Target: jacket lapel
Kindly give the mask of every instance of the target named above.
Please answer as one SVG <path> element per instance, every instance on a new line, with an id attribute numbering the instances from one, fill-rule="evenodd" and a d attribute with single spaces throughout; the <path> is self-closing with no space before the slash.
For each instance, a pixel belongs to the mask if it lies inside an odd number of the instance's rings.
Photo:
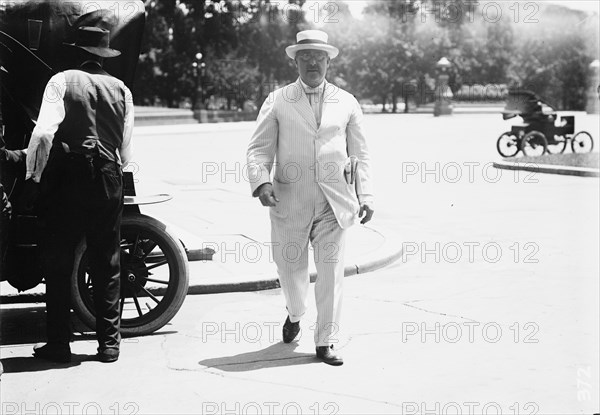
<path id="1" fill-rule="evenodd" d="M 319 131 L 326 123 L 328 112 L 328 102 L 334 102 L 332 100 L 335 95 L 333 89 L 336 87 L 325 80 L 324 89 L 323 100 L 321 110 L 321 122 L 319 126 Z"/>
<path id="2" fill-rule="evenodd" d="M 293 87 L 299 92 L 300 96 L 298 100 L 294 103 L 294 107 L 299 114 L 310 124 L 313 129 L 317 130 L 317 125 L 314 114 L 310 105 L 308 98 L 300 81 L 299 78 Z"/>

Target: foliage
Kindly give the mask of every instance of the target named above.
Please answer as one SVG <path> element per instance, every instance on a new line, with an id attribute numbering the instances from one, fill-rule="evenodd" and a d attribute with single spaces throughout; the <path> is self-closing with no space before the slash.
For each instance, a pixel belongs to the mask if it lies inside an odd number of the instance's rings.
<path id="1" fill-rule="evenodd" d="M 585 94 L 587 86 L 589 65 L 594 58 L 585 48 L 589 40 L 594 41 L 594 36 L 585 36 L 585 32 L 581 30 L 581 22 L 586 20 L 582 13 L 576 13 L 558 18 L 560 10 L 550 7 L 542 17 L 548 24 L 541 27 L 525 27 L 520 29 L 520 36 L 525 39 L 517 50 L 507 73 L 508 80 L 512 85 L 525 89 L 530 89 L 542 96 L 556 109 L 584 110 L 585 106 Z M 558 26 L 562 27 L 560 31 L 553 29 Z"/>
<path id="2" fill-rule="evenodd" d="M 137 104 L 170 106 L 197 105 L 205 107 L 212 97 L 222 98 L 228 108 L 242 108 L 247 100 L 259 105 L 272 89 L 294 80 L 298 76 L 293 63 L 285 54 L 285 47 L 295 42 L 295 34 L 300 30 L 311 28 L 323 29 L 329 34 L 331 43 L 339 47 L 341 53 L 331 64 L 328 78 L 362 99 L 391 105 L 391 111 L 397 111 L 397 101 L 424 103 L 434 99 L 434 80 L 437 75 L 436 64 L 441 57 L 447 57 L 453 65 L 448 70 L 450 86 L 454 92 L 469 90 L 470 85 L 509 85 L 533 89 L 561 109 L 582 109 L 584 105 L 588 65 L 598 54 L 598 20 L 585 14 L 542 3 L 505 3 L 465 0 L 400 0 L 370 1 L 360 20 L 353 16 L 345 2 L 306 3 L 302 0 L 276 1 L 258 0 L 147 0 L 147 26 L 134 94 Z M 534 4 L 538 9 L 526 10 Z"/>

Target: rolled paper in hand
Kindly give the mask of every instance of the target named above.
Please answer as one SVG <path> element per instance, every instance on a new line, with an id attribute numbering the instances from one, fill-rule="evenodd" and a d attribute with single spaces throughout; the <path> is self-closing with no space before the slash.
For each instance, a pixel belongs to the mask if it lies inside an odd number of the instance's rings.
<path id="1" fill-rule="evenodd" d="M 346 162 L 344 169 L 344 177 L 347 184 L 351 184 L 352 177 L 351 168 L 351 162 L 349 158 Z"/>

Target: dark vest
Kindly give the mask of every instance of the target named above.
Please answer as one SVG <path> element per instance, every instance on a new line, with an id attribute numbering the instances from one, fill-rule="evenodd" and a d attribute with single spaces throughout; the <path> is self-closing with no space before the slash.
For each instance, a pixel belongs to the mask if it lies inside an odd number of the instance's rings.
<path id="1" fill-rule="evenodd" d="M 64 99 L 64 103 L 66 114 L 56 133 L 55 138 L 67 144 L 71 152 L 88 155 L 98 155 L 105 160 L 117 161 L 117 152 L 122 146 L 125 115 L 125 91 L 121 82 L 104 71 L 100 66 L 93 63 L 87 63 L 79 69 L 65 71 L 67 86 Z"/>

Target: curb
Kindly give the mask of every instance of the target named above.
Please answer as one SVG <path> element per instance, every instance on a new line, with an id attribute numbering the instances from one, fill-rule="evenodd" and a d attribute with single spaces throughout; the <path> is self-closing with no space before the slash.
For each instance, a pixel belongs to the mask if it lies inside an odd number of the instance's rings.
<path id="1" fill-rule="evenodd" d="M 198 295 L 237 292 L 246 292 L 259 291 L 280 288 L 278 277 L 273 277 L 251 281 L 211 284 L 191 284 L 188 289 L 187 295 Z M 390 265 L 401 258 L 403 254 L 402 243 L 397 239 L 386 238 L 383 248 L 384 254 L 376 259 L 368 260 L 361 264 L 353 264 L 345 266 L 344 273 L 345 277 L 372 272 Z M 41 293 L 34 293 L 30 294 L 18 294 L 14 295 L 0 296 L 0 305 L 8 304 L 39 303 L 45 302 L 45 294 Z M 317 275 L 315 271 L 309 274 L 311 283 L 315 283 Z"/>
<path id="2" fill-rule="evenodd" d="M 202 284 L 190 285 L 187 295 L 224 293 L 235 292 L 244 292 L 259 291 L 280 288 L 278 276 L 251 281 L 215 284 Z M 403 249 L 397 246 L 402 246 L 400 241 L 394 240 L 384 244 L 385 255 L 365 262 L 361 264 L 353 264 L 345 266 L 344 273 L 345 277 L 371 272 L 385 267 L 393 263 L 402 257 L 403 253 Z M 309 274 L 311 284 L 315 282 L 317 277 L 316 271 Z"/>
<path id="3" fill-rule="evenodd" d="M 516 162 L 493 162 L 494 168 L 509 170 L 519 170 L 551 174 L 566 175 L 584 177 L 600 177 L 600 170 L 591 168 L 577 167 L 561 165 L 538 164 L 529 162 L 524 163 Z"/>
<path id="4" fill-rule="evenodd" d="M 242 131 L 246 130 L 255 124 L 255 122 L 239 121 L 240 122 L 218 123 L 193 123 L 183 124 L 161 125 L 136 125 L 134 128 L 134 134 L 142 134 L 145 136 L 159 136 L 167 134 L 182 134 L 205 133 L 231 131 Z"/>

